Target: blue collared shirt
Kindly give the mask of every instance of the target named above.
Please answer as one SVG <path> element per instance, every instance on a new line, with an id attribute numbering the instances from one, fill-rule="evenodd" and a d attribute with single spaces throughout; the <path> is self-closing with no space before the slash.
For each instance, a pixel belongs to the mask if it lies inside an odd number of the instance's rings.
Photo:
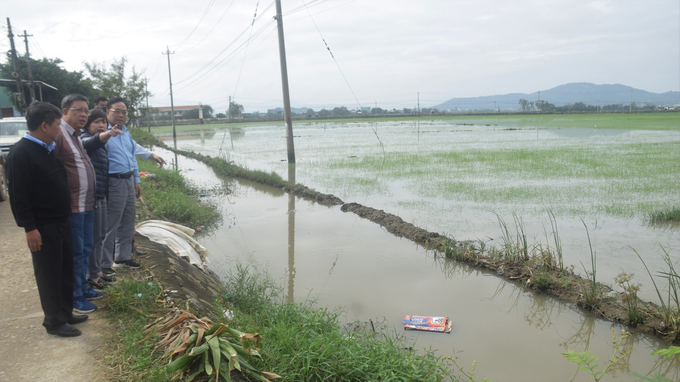
<path id="1" fill-rule="evenodd" d="M 44 142 L 34 137 L 26 132 L 23 137 L 34 142 L 39 144 L 45 148 L 46 148 L 48 152 L 50 152 L 55 148 L 56 144 L 54 141 L 49 144 L 47 144 Z"/>
<path id="2" fill-rule="evenodd" d="M 135 156 L 135 149 L 136 143 L 131 136 L 126 126 L 122 126 L 120 134 L 114 137 L 109 138 L 106 144 L 109 162 L 109 174 L 125 174 L 131 172 L 133 172 L 135 183 L 140 183 L 139 172 L 137 162 Z M 113 127 L 109 124 L 107 131 Z"/>

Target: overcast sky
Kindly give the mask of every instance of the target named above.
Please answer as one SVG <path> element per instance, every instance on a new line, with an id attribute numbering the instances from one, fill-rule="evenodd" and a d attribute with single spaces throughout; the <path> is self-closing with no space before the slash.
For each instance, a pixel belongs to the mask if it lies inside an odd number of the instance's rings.
<path id="1" fill-rule="evenodd" d="M 331 108 L 336 106 L 398 108 L 415 106 L 420 93 L 420 107 L 434 106 L 451 98 L 542 91 L 570 82 L 590 82 L 598 84 L 621 84 L 656 93 L 680 90 L 680 0 L 463 1 L 435 0 L 282 0 L 291 103 L 293 107 Z M 110 1 L 0 0 L 0 54 L 9 50 L 6 21 L 9 16 L 16 36 L 27 30 L 32 57 L 61 58 L 67 70 L 84 70 L 83 62 L 97 61 L 108 65 L 116 58 L 126 57 L 132 66 L 148 75 L 151 106 L 170 106 L 167 56 L 160 53 L 169 45 L 175 105 L 209 104 L 218 112 L 226 110 L 230 95 L 249 112 L 282 106 L 281 76 L 274 2 L 269 0 L 126 0 Z M 23 41 L 15 36 L 18 53 L 25 53 Z M 324 44 L 324 38 L 335 57 L 335 61 Z M 252 22 L 257 4 L 257 18 Z"/>

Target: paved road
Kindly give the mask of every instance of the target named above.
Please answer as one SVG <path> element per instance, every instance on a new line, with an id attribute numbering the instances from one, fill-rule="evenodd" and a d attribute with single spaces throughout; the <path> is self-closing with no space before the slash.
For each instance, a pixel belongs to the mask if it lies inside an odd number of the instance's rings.
<path id="1" fill-rule="evenodd" d="M 30 252 L 27 247 L 23 229 L 16 226 L 12 216 L 9 203 L 0 201 L 0 381 L 53 381 L 57 382 L 100 381 L 109 380 L 105 364 L 102 360 L 106 349 L 105 339 L 108 331 L 112 330 L 109 322 L 101 311 L 93 313 L 88 321 L 77 326 L 84 333 L 80 337 L 64 338 L 48 335 L 41 324 L 43 316 L 33 271 Z"/>

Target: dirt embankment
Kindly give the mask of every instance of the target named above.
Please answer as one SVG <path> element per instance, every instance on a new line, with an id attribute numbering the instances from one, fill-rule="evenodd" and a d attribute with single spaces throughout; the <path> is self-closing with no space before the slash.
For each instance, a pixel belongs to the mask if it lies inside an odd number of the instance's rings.
<path id="1" fill-rule="evenodd" d="M 563 301 L 581 307 L 586 314 L 591 314 L 628 326 L 627 307 L 622 294 L 611 295 L 611 287 L 598 283 L 596 289 L 600 297 L 596 306 L 586 309 L 584 302 L 584 294 L 591 287 L 591 283 L 572 272 L 532 268 L 523 264 L 505 260 L 493 259 L 485 255 L 467 249 L 464 242 L 448 243 L 454 247 L 456 252 L 456 260 L 484 269 L 492 271 L 498 276 L 533 290 L 558 298 Z M 354 213 L 359 216 L 382 226 L 389 232 L 397 236 L 406 238 L 428 249 L 434 250 L 442 256 L 449 239 L 435 232 L 429 232 L 404 221 L 398 216 L 355 203 L 348 203 L 341 207 L 341 211 Z M 650 309 L 657 309 L 654 303 L 647 303 L 648 309 L 642 308 L 644 323 L 636 327 L 628 327 L 631 330 L 654 335 L 673 344 L 680 344 L 680 330 L 672 330 L 658 317 L 650 313 Z M 543 280 L 549 279 L 555 281 L 551 283 L 542 282 L 539 278 Z"/>

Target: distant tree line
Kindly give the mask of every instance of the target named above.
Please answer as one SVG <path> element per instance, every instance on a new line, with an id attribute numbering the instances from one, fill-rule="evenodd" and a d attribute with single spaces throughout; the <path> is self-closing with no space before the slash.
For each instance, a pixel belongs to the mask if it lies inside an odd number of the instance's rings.
<path id="1" fill-rule="evenodd" d="M 599 107 L 595 105 L 589 105 L 582 102 L 579 102 L 562 106 L 557 106 L 545 100 L 531 101 L 524 99 L 519 99 L 518 102 L 524 112 L 538 111 L 539 112 L 586 112 L 609 111 L 627 111 L 631 110 L 640 111 L 649 111 L 657 109 L 657 106 L 651 104 L 639 105 L 634 102 L 631 104 L 625 104 L 621 103 L 617 104 L 610 104 Z"/>

